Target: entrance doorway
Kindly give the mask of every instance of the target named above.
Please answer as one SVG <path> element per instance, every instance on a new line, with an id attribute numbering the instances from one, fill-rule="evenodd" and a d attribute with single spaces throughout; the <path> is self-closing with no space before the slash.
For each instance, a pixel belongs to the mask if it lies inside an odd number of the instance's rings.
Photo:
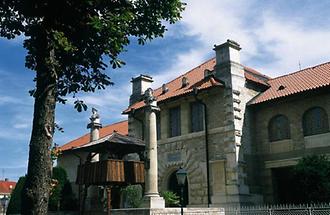
<path id="1" fill-rule="evenodd" d="M 181 195 L 181 188 L 178 184 L 176 175 L 176 171 L 175 171 L 170 175 L 168 183 L 168 187 L 169 191 L 171 191 L 176 194 L 176 195 L 180 197 Z M 189 204 L 188 185 L 188 181 L 186 178 L 185 184 L 183 190 L 183 205 L 184 207 L 188 205 Z"/>
<path id="2" fill-rule="evenodd" d="M 293 188 L 292 171 L 292 167 L 283 167 L 281 168 L 276 168 L 272 169 L 272 173 L 273 189 L 274 199 L 275 203 L 280 204 L 286 204 L 293 203 L 295 202 L 295 198 Z"/>

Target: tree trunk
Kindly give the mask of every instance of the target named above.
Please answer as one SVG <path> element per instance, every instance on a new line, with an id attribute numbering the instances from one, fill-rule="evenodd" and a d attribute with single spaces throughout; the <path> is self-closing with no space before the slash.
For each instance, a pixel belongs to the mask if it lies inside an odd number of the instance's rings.
<path id="1" fill-rule="evenodd" d="M 47 214 L 51 180 L 52 163 L 50 153 L 50 149 L 52 145 L 54 129 L 55 108 L 56 102 L 55 96 L 56 88 L 56 76 L 54 76 L 54 72 L 51 65 L 52 59 L 52 53 L 49 48 L 47 42 L 42 43 L 41 41 L 46 41 L 44 36 L 40 42 L 39 47 L 40 55 L 36 60 L 37 64 L 36 87 L 32 133 L 30 143 L 28 169 L 25 186 L 23 191 L 22 214 L 45 215 Z"/>

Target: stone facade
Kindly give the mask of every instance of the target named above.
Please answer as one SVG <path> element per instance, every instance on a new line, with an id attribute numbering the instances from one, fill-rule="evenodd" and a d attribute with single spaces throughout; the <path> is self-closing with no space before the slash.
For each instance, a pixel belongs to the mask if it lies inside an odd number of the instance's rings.
<path id="1" fill-rule="evenodd" d="M 250 193 L 247 181 L 246 163 L 243 154 L 250 153 L 250 146 L 251 142 L 249 132 L 243 132 L 243 128 L 249 123 L 245 119 L 247 114 L 245 110 L 246 104 L 249 100 L 259 93 L 259 89 L 249 87 L 246 83 L 243 66 L 239 63 L 239 45 L 229 40 L 228 42 L 215 48 L 217 63 L 215 69 L 215 76 L 225 83 L 223 87 L 219 87 L 213 88 L 198 94 L 198 99 L 205 103 L 207 111 L 207 117 L 209 161 L 209 177 L 211 206 L 246 204 L 256 203 L 261 201 L 260 195 Z M 165 103 L 159 103 L 160 111 L 160 138 L 158 142 L 159 149 L 158 154 L 159 163 L 158 167 L 159 173 L 159 182 L 160 190 L 168 190 L 170 177 L 181 165 L 188 171 L 188 180 L 189 206 L 193 207 L 204 206 L 208 205 L 205 130 L 196 132 L 191 132 L 191 121 L 190 104 L 196 101 L 195 95 L 188 95 Z M 180 124 L 181 135 L 173 137 L 169 136 L 169 110 L 174 107 L 180 107 Z M 143 114 L 137 111 L 132 117 L 132 113 L 129 117 L 129 134 L 135 136 L 142 138 L 143 129 Z M 247 133 L 243 138 L 242 133 Z"/>
<path id="2" fill-rule="evenodd" d="M 255 145 L 253 151 L 258 157 L 259 161 L 262 165 L 260 167 L 259 184 L 265 198 L 265 202 L 276 202 L 274 195 L 272 171 L 280 168 L 289 167 L 295 165 L 299 159 L 306 155 L 315 154 L 326 154 L 330 155 L 330 132 L 308 136 L 304 136 L 303 131 L 303 114 L 309 109 L 313 107 L 322 107 L 330 117 L 330 95 L 328 91 L 310 95 L 296 96 L 292 98 L 288 98 L 280 102 L 273 103 L 262 105 L 252 108 L 254 113 L 253 116 L 255 124 L 251 128 L 254 132 L 254 139 Z M 287 116 L 289 120 L 290 138 L 288 139 L 270 142 L 269 138 L 268 129 L 268 125 L 271 118 L 280 114 Z M 330 119 L 328 116 L 329 124 L 330 124 Z"/>
<path id="3" fill-rule="evenodd" d="M 277 194 L 274 187 L 277 182 L 274 178 L 277 172 L 295 165 L 301 157 L 311 154 L 330 154 L 330 131 L 315 135 L 304 136 L 302 119 L 305 111 L 313 107 L 321 107 L 326 111 L 330 125 L 330 94 L 329 87 L 293 95 L 267 102 L 255 104 L 250 103 L 267 89 L 248 80 L 246 76 L 246 68 L 241 64 L 239 55 L 240 47 L 236 42 L 228 40 L 227 42 L 214 48 L 216 62 L 212 71 L 204 71 L 206 76 L 211 74 L 223 84 L 192 93 L 183 94 L 157 103 L 160 111 L 156 117 L 158 125 L 159 137 L 157 141 L 158 149 L 158 191 L 170 190 L 174 173 L 182 166 L 187 172 L 188 196 L 188 207 L 194 208 L 210 206 L 214 207 L 278 203 Z M 127 112 L 128 116 L 128 131 L 129 135 L 145 140 L 148 134 L 146 127 L 149 123 L 145 116 L 146 110 L 140 106 Z M 285 116 L 289 119 L 290 138 L 274 141 L 269 141 L 269 123 L 271 119 L 280 114 Z M 152 84 L 152 76 L 142 75 L 132 80 L 132 94 L 130 98 L 130 106 L 142 101 L 144 91 Z M 191 105 L 197 101 L 204 103 L 206 108 L 206 118 L 203 130 L 192 132 Z M 65 168 L 71 181 L 75 181 L 76 167 L 79 162 L 78 158 L 72 155 L 63 154 L 58 161 L 59 165 Z M 180 130 L 180 135 L 171 137 L 170 122 L 171 117 L 170 110 L 179 106 Z M 166 90 L 166 84 L 161 88 Z M 208 157 L 206 146 L 208 144 Z M 189 84 L 189 78 L 185 84 Z M 85 159 L 86 155 L 80 155 Z M 207 162 L 209 167 L 207 172 Z M 115 213 L 120 214 L 120 210 Z"/>
<path id="4" fill-rule="evenodd" d="M 160 110 L 160 137 L 158 141 L 158 169 L 159 191 L 169 190 L 171 177 L 181 166 L 187 170 L 188 176 L 188 207 L 204 207 L 208 204 L 212 207 L 238 205 L 245 205 L 269 203 L 276 203 L 273 181 L 273 168 L 288 167 L 296 164 L 298 159 L 307 154 L 318 153 L 330 153 L 330 133 L 326 133 L 304 137 L 302 130 L 302 124 L 301 119 L 304 112 L 311 107 L 319 106 L 325 109 L 330 117 L 330 96 L 329 91 L 299 96 L 294 96 L 274 102 L 268 102 L 256 105 L 250 105 L 249 102 L 265 90 L 259 86 L 249 83 L 245 76 L 245 67 L 241 65 L 239 54 L 240 46 L 231 40 L 223 44 L 215 47 L 216 62 L 213 73 L 215 77 L 223 82 L 223 86 L 211 88 L 198 94 L 198 99 L 204 102 L 207 108 L 207 116 L 209 163 L 210 204 L 208 200 L 205 131 L 191 132 L 191 103 L 196 102 L 196 96 L 189 94 L 158 103 Z M 270 119 L 277 114 L 285 114 L 290 121 L 291 139 L 272 142 L 268 141 L 268 124 Z M 129 135 L 143 138 L 144 129 L 143 111 L 135 110 L 133 114 L 129 114 Z M 181 135 L 170 138 L 170 108 L 180 107 L 180 123 Z"/>

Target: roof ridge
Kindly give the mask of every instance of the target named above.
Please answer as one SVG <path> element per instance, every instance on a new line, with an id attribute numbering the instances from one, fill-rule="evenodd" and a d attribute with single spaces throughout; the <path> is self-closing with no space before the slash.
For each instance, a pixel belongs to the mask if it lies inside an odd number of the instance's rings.
<path id="1" fill-rule="evenodd" d="M 315 69 L 316 67 L 320 67 L 326 65 L 326 64 L 330 64 L 330 61 L 326 62 L 313 66 L 308 67 L 294 72 L 290 73 L 280 76 L 270 79 L 269 81 L 271 81 L 284 77 L 296 74 L 302 72 L 303 72 L 310 69 Z"/>
<path id="2" fill-rule="evenodd" d="M 91 133 L 86 132 L 88 133 L 85 133 L 74 139 L 66 143 L 59 147 L 62 147 L 75 141 L 84 137 L 85 136 L 87 136 Z M 101 128 L 101 129 L 104 128 L 115 125 L 122 123 L 127 121 L 128 123 L 128 120 L 121 120 L 123 121 L 116 122 L 112 124 L 109 124 Z"/>
<path id="3" fill-rule="evenodd" d="M 269 80 L 273 79 L 273 78 L 260 72 L 255 69 L 248 66 L 243 65 L 245 71 L 250 73 L 254 73 L 252 74 L 254 75 L 265 78 Z"/>
<path id="4" fill-rule="evenodd" d="M 106 126 L 102 127 L 103 128 L 115 125 L 128 121 L 129 120 L 121 120 L 123 121 L 116 122 L 112 124 L 104 125 Z"/>
<path id="5" fill-rule="evenodd" d="M 194 70 L 208 63 L 213 60 L 215 60 L 215 57 L 213 57 L 205 61 L 197 66 L 193 68 L 181 75 L 171 80 L 164 84 L 168 84 L 176 80 L 181 78 L 182 77 L 183 77 Z M 158 87 L 153 90 L 157 90 L 162 88 L 162 86 Z"/>

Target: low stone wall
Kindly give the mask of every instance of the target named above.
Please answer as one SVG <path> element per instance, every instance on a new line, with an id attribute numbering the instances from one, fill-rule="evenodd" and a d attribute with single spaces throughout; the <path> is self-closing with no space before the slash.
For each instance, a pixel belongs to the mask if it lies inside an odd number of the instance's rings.
<path id="1" fill-rule="evenodd" d="M 115 209 L 111 210 L 111 215 L 180 215 L 181 213 L 181 209 L 179 208 L 170 208 L 158 209 L 138 208 L 133 208 L 131 209 Z M 185 215 L 224 215 L 225 213 L 223 208 L 184 208 L 183 211 Z"/>

